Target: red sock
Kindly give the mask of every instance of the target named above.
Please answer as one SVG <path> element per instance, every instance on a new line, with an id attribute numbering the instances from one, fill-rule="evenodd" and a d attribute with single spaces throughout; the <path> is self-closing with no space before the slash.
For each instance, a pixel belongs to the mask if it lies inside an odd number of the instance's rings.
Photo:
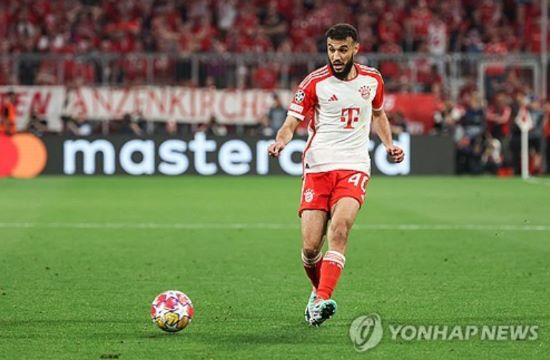
<path id="1" fill-rule="evenodd" d="M 334 251 L 327 251 L 322 262 L 320 279 L 318 288 L 317 289 L 317 298 L 325 299 L 330 299 L 338 281 L 342 270 L 344 266 L 345 262 L 345 257 L 341 253 Z"/>
<path id="2" fill-rule="evenodd" d="M 320 252 L 313 258 L 306 258 L 302 251 L 302 259 L 305 271 L 312 284 L 315 289 L 317 289 L 319 284 L 321 267 L 322 263 L 322 253 Z"/>
<path id="3" fill-rule="evenodd" d="M 322 260 L 322 256 L 316 264 L 315 263 L 316 268 L 317 278 L 317 285 L 315 286 L 315 290 L 317 290 L 321 276 Z"/>

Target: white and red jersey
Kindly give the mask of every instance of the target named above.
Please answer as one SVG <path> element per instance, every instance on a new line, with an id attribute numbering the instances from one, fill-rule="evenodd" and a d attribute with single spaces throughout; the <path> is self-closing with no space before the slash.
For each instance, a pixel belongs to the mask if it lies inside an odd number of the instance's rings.
<path id="1" fill-rule="evenodd" d="M 373 68 L 354 63 L 357 74 L 352 80 L 341 80 L 333 76 L 331 68 L 327 65 L 309 74 L 300 84 L 289 107 L 288 115 L 302 121 L 311 110 L 313 114 L 308 127 L 309 136 L 303 156 L 304 173 L 313 173 L 337 170 L 355 170 L 364 172 L 370 175 L 370 157 L 368 151 L 368 143 L 373 109 L 378 110 L 382 109 L 384 99 L 383 80 L 379 72 Z"/>

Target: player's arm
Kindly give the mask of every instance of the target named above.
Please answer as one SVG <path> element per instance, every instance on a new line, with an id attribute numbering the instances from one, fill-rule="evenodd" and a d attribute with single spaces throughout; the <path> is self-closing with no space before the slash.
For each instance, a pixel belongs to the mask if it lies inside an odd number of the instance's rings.
<path id="1" fill-rule="evenodd" d="M 390 124 L 388 119 L 383 109 L 373 110 L 373 116 L 372 123 L 373 129 L 376 133 L 384 145 L 388 154 L 394 162 L 398 163 L 404 160 L 404 154 L 403 150 L 399 147 L 394 145 L 393 143 Z"/>
<path id="2" fill-rule="evenodd" d="M 389 156 L 391 157 L 392 161 L 399 163 L 404 160 L 404 152 L 400 147 L 393 145 L 391 129 L 388 119 L 383 109 L 384 97 L 384 83 L 381 74 L 376 71 L 374 77 L 376 78 L 377 82 L 376 94 L 372 102 L 373 110 L 372 123 L 372 127 L 384 145 Z"/>
<path id="3" fill-rule="evenodd" d="M 278 131 L 276 137 L 275 143 L 271 144 L 268 148 L 268 153 L 272 156 L 277 157 L 287 144 L 292 140 L 294 133 L 300 122 L 301 121 L 291 115 L 287 115 L 286 120 Z"/>
<path id="4" fill-rule="evenodd" d="M 268 147 L 268 153 L 272 156 L 277 157 L 287 144 L 292 140 L 294 133 L 300 122 L 304 120 L 306 116 L 315 106 L 317 99 L 313 82 L 311 82 L 304 87 L 302 87 L 303 83 L 300 84 L 290 104 L 285 121 L 277 133 L 275 142 Z"/>

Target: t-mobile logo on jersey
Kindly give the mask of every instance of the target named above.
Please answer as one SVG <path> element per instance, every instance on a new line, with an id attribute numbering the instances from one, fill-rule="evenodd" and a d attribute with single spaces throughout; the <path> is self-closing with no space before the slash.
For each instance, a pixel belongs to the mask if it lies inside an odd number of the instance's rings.
<path id="1" fill-rule="evenodd" d="M 346 124 L 344 128 L 347 129 L 353 129 L 354 127 L 352 126 L 354 122 L 358 122 L 359 121 L 359 117 L 358 116 L 360 112 L 360 108 L 354 107 L 352 108 L 343 108 L 341 112 L 341 117 L 340 121 L 345 123 Z"/>

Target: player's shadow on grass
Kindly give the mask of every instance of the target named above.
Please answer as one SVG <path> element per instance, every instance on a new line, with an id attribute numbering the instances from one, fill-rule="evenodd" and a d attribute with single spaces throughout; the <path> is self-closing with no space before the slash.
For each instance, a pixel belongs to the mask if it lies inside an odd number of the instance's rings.
<path id="1" fill-rule="evenodd" d="M 174 334 L 166 333 L 149 333 L 144 336 L 149 339 L 161 340 L 180 335 L 190 342 L 225 348 L 241 344 L 273 345 L 282 344 L 297 344 L 314 342 L 318 344 L 324 344 L 331 345 L 334 341 L 334 333 L 347 334 L 349 324 L 343 321 L 339 322 L 334 321 L 328 326 L 317 328 L 312 328 L 305 324 L 297 323 L 294 325 L 290 325 L 271 327 L 268 326 L 264 327 L 253 328 L 246 330 L 239 328 L 232 332 L 213 332 L 206 329 L 202 330 L 193 329 L 192 331 Z M 319 336 L 325 334 L 328 336 Z"/>
<path id="2" fill-rule="evenodd" d="M 151 340 L 162 340 L 170 338 L 174 336 L 181 336 L 184 341 L 192 343 L 199 343 L 215 347 L 229 347 L 237 345 L 252 344 L 265 345 L 274 344 L 299 344 L 305 342 L 309 342 L 309 339 L 315 339 L 316 343 L 322 343 L 331 344 L 333 340 L 327 338 L 326 341 L 319 341 L 314 335 L 316 334 L 297 336 L 294 334 L 287 334 L 275 331 L 266 333 L 228 334 L 207 333 L 191 332 L 184 334 L 171 334 L 167 333 L 153 334 L 148 334 L 144 337 Z"/>
<path id="3" fill-rule="evenodd" d="M 23 320 L 0 320 L 0 328 L 7 327 L 17 326 L 21 326 L 28 327 L 30 321 L 35 325 L 56 325 L 54 326 L 64 325 L 62 326 L 73 324 L 111 324 L 115 325 L 124 324 L 143 324 L 143 321 L 129 320 L 122 320 L 90 319 L 29 319 Z"/>
<path id="4" fill-rule="evenodd" d="M 43 338 L 54 339 L 64 338 L 81 339 L 104 339 L 109 340 L 115 338 L 119 338 L 122 340 L 129 338 L 134 338 L 137 332 L 133 329 L 142 329 L 149 326 L 149 322 L 130 320 L 76 319 L 49 319 L 30 320 L 27 319 L 23 320 L 0 320 L 0 339 L 39 339 Z M 121 329 L 129 330 L 127 332 L 115 331 Z"/>

